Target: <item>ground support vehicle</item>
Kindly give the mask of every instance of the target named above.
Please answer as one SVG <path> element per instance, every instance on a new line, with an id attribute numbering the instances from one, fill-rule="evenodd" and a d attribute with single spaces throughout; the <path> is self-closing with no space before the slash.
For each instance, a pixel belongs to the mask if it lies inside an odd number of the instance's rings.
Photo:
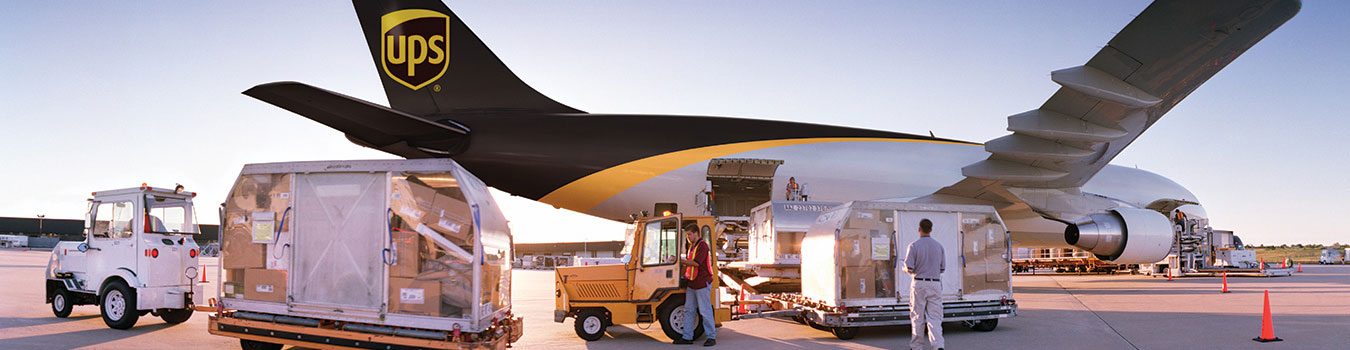
<path id="1" fill-rule="evenodd" d="M 691 223 L 700 226 L 705 242 L 717 242 L 719 233 L 712 229 L 717 223 L 714 217 L 685 217 L 676 214 L 668 216 L 637 219 L 630 233 L 623 253 L 622 264 L 560 267 L 555 270 L 555 322 L 562 323 L 568 317 L 574 318 L 574 327 L 578 336 L 589 341 L 600 340 L 607 327 L 616 324 L 659 323 L 664 333 L 672 339 L 680 339 L 685 326 L 695 325 L 695 338 L 701 336 L 704 330 L 699 320 L 686 320 L 685 315 L 685 289 L 678 285 L 684 270 L 677 262 L 677 258 L 685 258 L 688 245 L 680 228 Z M 719 299 L 720 278 L 714 278 L 710 287 L 716 324 L 731 320 L 731 308 L 723 307 Z M 710 254 L 715 264 L 717 254 Z"/>
<path id="2" fill-rule="evenodd" d="M 1016 316 L 1016 303 L 1012 296 L 1008 233 L 994 207 L 977 205 L 923 204 L 883 202 L 850 202 L 824 211 L 807 232 L 802 244 L 802 293 L 771 293 L 766 299 L 777 308 L 801 310 L 794 318 L 803 323 L 831 332 L 840 339 L 851 339 L 864 327 L 909 324 L 909 289 L 912 277 L 902 271 L 903 258 L 910 243 L 919 238 L 918 225 L 923 218 L 933 222 L 933 236 L 946 250 L 946 271 L 942 274 L 945 321 L 960 321 L 978 331 L 993 331 L 999 319 Z"/>
<path id="3" fill-rule="evenodd" d="M 0 248 L 9 248 L 13 247 L 15 248 L 28 247 L 29 243 L 29 237 L 25 235 L 0 235 Z"/>
<path id="4" fill-rule="evenodd" d="M 46 270 L 46 299 L 57 317 L 67 317 L 76 305 L 98 305 L 106 326 L 117 329 L 127 329 L 133 327 L 141 315 L 152 314 L 171 324 L 182 323 L 190 318 L 197 304 L 207 304 L 201 287 L 195 279 L 200 275 L 198 260 L 201 251 L 193 236 L 199 233 L 192 200 L 196 193 L 182 191 L 181 186 L 174 189 L 155 188 L 144 184 L 140 187 L 94 192 L 89 202 L 84 241 L 59 243 L 52 251 Z"/>
<path id="5" fill-rule="evenodd" d="M 1112 273 L 1122 270 L 1130 270 L 1132 265 L 1123 265 L 1110 263 L 1097 258 L 1089 252 L 1074 248 L 1015 248 L 1012 264 L 1013 273 L 1034 272 L 1040 269 L 1048 269 L 1060 273 Z"/>
<path id="6" fill-rule="evenodd" d="M 1321 264 L 1340 264 L 1344 263 L 1343 258 L 1339 249 L 1323 249 L 1321 252 L 1318 263 Z"/>
<path id="7" fill-rule="evenodd" d="M 284 344 L 304 346 L 383 349 L 398 348 L 503 349 L 522 335 L 522 319 L 511 314 L 510 288 L 512 239 L 505 220 L 485 185 L 450 159 L 334 161 L 246 164 L 222 208 L 222 266 L 219 310 L 211 318 L 207 329 L 212 334 L 239 338 L 244 349 L 278 349 Z"/>

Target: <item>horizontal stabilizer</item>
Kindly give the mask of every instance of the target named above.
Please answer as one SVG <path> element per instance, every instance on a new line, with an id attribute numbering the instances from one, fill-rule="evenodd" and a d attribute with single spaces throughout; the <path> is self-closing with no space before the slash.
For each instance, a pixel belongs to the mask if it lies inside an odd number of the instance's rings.
<path id="1" fill-rule="evenodd" d="M 290 111 L 343 132 L 353 141 L 378 149 L 405 142 L 408 146 L 439 155 L 447 154 L 468 135 L 468 129 L 451 121 L 435 122 L 359 99 L 297 82 L 275 82 L 255 86 L 242 93 Z"/>

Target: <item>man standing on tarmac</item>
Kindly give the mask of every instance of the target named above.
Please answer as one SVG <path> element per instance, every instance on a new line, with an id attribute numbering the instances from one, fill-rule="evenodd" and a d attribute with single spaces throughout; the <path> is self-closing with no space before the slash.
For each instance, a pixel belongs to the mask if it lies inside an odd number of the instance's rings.
<path id="1" fill-rule="evenodd" d="M 940 279 L 941 273 L 945 271 L 945 254 L 942 246 L 930 236 L 932 229 L 932 221 L 923 218 L 919 224 L 920 238 L 909 245 L 905 262 L 905 271 L 913 276 L 910 294 L 910 316 L 912 333 L 909 349 L 924 349 L 927 342 L 937 349 L 942 350 L 945 342 L 942 333 L 943 306 L 941 297 L 942 287 Z"/>
<path id="2" fill-rule="evenodd" d="M 702 239 L 699 227 L 694 223 L 683 228 L 686 239 L 690 247 L 685 259 L 680 259 L 680 264 L 687 267 L 684 275 L 689 281 L 686 288 L 685 301 L 686 316 L 681 339 L 674 340 L 674 344 L 693 344 L 694 330 L 697 326 L 696 321 L 701 314 L 703 327 L 707 338 L 703 346 L 714 346 L 716 342 L 716 330 L 709 286 L 712 280 L 712 262 L 708 243 Z"/>

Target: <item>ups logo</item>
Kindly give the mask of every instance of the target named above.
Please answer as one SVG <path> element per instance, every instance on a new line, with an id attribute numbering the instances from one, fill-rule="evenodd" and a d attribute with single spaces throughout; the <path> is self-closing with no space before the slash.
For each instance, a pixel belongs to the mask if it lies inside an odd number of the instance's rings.
<path id="1" fill-rule="evenodd" d="M 440 78 L 447 69 L 449 61 L 449 17 L 441 13 L 423 9 L 407 9 L 386 14 L 381 18 L 382 48 L 381 63 L 385 72 L 389 77 L 413 90 L 417 90 Z"/>

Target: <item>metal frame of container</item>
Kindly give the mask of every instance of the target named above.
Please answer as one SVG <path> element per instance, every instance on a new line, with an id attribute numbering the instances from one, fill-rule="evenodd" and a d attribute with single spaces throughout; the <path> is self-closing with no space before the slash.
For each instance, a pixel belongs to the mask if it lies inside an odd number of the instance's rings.
<path id="1" fill-rule="evenodd" d="M 929 204 L 855 201 L 824 211 L 814 222 L 803 241 L 802 268 L 802 293 L 798 295 L 776 295 L 772 298 L 802 307 L 805 317 L 811 322 L 830 327 L 853 327 L 909 324 L 908 283 L 899 283 L 913 278 L 903 272 L 900 242 L 901 232 L 917 226 L 917 222 L 910 225 L 899 217 L 905 213 L 932 213 L 936 215 L 950 215 L 955 218 L 955 227 L 948 226 L 952 221 L 934 220 L 934 238 L 955 229 L 960 230 L 954 245 L 944 244 L 947 254 L 947 268 L 943 275 L 943 281 L 962 280 L 962 286 L 953 290 L 954 285 L 943 283 L 944 321 L 968 321 L 1015 317 L 1016 306 L 1011 293 L 1011 255 L 1007 229 L 994 207 L 979 205 Z M 845 229 L 849 219 L 861 211 L 877 212 L 878 229 L 888 229 L 892 249 L 888 257 L 893 259 L 894 297 L 845 298 L 841 288 L 842 270 L 846 263 L 840 257 L 848 251 L 842 245 L 840 232 Z M 979 240 L 964 240 L 968 234 L 962 226 L 968 224 L 976 224 L 979 218 L 986 218 L 984 229 L 995 224 L 1002 232 L 986 232 L 1003 249 L 999 259 L 986 260 L 986 267 L 995 267 L 992 273 L 1004 275 L 997 292 L 988 289 L 966 294 L 967 280 L 966 252 L 973 247 L 978 255 Z"/>
<path id="2" fill-rule="evenodd" d="M 477 317 L 464 318 L 412 315 L 389 312 L 387 303 L 376 312 L 362 311 L 358 307 L 347 310 L 300 305 L 291 302 L 281 303 L 233 298 L 226 298 L 222 288 L 217 297 L 223 308 L 272 314 L 317 318 L 391 326 L 449 331 L 480 332 L 493 326 L 493 320 L 506 319 L 510 311 L 510 291 L 511 237 L 507 223 L 484 183 L 450 159 L 417 159 L 407 160 L 318 161 L 251 164 L 245 165 L 239 176 L 274 174 L 355 173 L 384 173 L 387 180 L 393 172 L 448 172 L 457 180 L 467 202 L 471 205 L 473 218 L 473 244 L 472 314 Z M 486 309 L 481 298 L 483 294 L 483 269 L 485 265 L 484 244 L 485 237 L 497 240 L 505 240 L 505 254 L 501 258 L 506 267 L 498 281 L 504 294 L 502 305 L 491 305 L 492 309 Z M 380 290 L 384 291 L 383 300 L 389 300 L 390 265 L 381 260 L 382 274 Z M 381 259 L 392 246 L 388 244 L 390 233 L 384 232 L 386 245 L 382 247 Z M 292 285 L 294 278 L 287 276 L 288 294 L 295 290 Z M 293 230 L 297 221 L 305 218 L 297 218 L 284 224 Z M 386 194 L 383 209 L 390 210 L 390 200 Z M 222 282 L 225 276 L 222 268 L 217 280 Z M 291 194 L 297 181 L 291 181 Z M 386 186 L 386 193 L 393 190 Z"/>
<path id="3" fill-rule="evenodd" d="M 793 257 L 784 256 L 778 251 L 780 236 L 786 232 L 800 232 L 803 236 L 821 212 L 841 204 L 837 202 L 801 201 L 773 200 L 762 204 L 752 209 L 750 217 L 749 244 L 749 256 L 747 263 L 751 264 L 792 265 L 801 265 L 800 251 Z"/>

